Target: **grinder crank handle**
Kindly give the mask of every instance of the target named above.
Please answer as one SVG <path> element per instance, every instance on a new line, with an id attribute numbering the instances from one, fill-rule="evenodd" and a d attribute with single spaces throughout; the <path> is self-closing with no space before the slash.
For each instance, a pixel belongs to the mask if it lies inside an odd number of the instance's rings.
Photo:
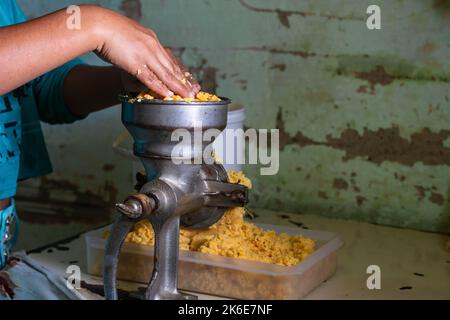
<path id="1" fill-rule="evenodd" d="M 104 288 L 106 300 L 118 300 L 116 279 L 117 281 L 117 269 L 119 261 L 119 253 L 128 234 L 132 229 L 136 222 L 124 216 L 120 216 L 112 228 L 106 247 L 104 262 Z"/>
<path id="2" fill-rule="evenodd" d="M 205 200 L 205 206 L 214 207 L 223 207 L 228 208 L 241 207 L 245 206 L 248 202 L 248 188 L 242 185 L 211 180 L 206 180 L 206 187 L 204 192 Z"/>

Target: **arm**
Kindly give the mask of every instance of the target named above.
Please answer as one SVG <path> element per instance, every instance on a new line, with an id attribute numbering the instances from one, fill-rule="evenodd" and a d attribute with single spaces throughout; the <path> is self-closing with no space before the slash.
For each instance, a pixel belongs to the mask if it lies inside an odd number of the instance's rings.
<path id="1" fill-rule="evenodd" d="M 64 99 L 65 103 L 73 115 L 78 116 L 84 116 L 90 113 L 118 104 L 118 95 L 125 92 L 141 92 L 146 89 L 144 85 L 135 78 L 125 73 L 121 70 L 115 67 L 100 67 L 96 66 L 80 65 L 71 70 L 64 81 Z M 192 85 L 194 85 L 196 90 L 200 90 L 200 86 L 192 77 L 186 68 L 170 49 L 166 49 L 168 54 L 178 66 L 183 73 L 189 75 Z"/>
<path id="2" fill-rule="evenodd" d="M 65 103 L 73 114 L 77 116 L 81 116 L 118 104 L 118 95 L 124 91 L 121 70 L 115 67 L 99 67 L 93 66 L 81 65 L 74 68 L 67 76 L 64 81 L 64 99 Z"/>
<path id="3" fill-rule="evenodd" d="M 94 6 L 81 6 L 81 30 L 71 30 L 67 28 L 67 22 L 68 14 L 63 10 L 51 14 L 31 21 L 12 26 L 0 27 L 0 79 L 0 95 L 7 93 L 41 75 L 87 52 L 94 51 L 104 59 L 114 64 L 136 78 L 147 87 L 163 96 L 170 96 L 177 93 L 185 97 L 193 97 L 199 89 L 197 85 L 184 84 L 182 80 L 185 76 L 177 64 L 166 51 L 157 38 L 153 31 L 147 29 L 135 22 L 112 11 Z M 104 80 L 107 76 L 114 75 L 105 85 L 106 89 L 117 88 L 118 84 L 115 69 L 88 69 L 79 67 L 73 70 L 67 80 L 68 87 L 72 87 L 71 82 L 76 87 L 82 86 L 79 81 L 80 73 L 100 71 L 100 75 L 96 75 L 94 79 Z M 83 94 L 84 89 L 77 93 L 71 88 L 70 92 L 65 89 L 65 97 L 69 98 L 68 105 L 75 94 Z M 95 103 L 93 109 L 99 108 L 108 104 L 111 100 L 107 99 L 101 103 Z M 78 113 L 76 103 L 74 109 Z M 91 81 L 84 78 L 84 82 Z"/>
<path id="4" fill-rule="evenodd" d="M 89 25 L 85 26 L 86 30 L 82 32 L 73 32 L 62 26 L 65 26 L 67 15 L 64 11 L 60 11 L 53 14 L 28 22 L 26 22 L 16 25 L 0 28 L 0 41 L 2 44 L 0 47 L 0 78 L 7 81 L 1 81 L 0 86 L 0 95 L 3 95 L 53 69 L 89 51 L 95 50 L 95 44 L 99 41 L 89 34 L 95 34 L 93 25 Z"/>

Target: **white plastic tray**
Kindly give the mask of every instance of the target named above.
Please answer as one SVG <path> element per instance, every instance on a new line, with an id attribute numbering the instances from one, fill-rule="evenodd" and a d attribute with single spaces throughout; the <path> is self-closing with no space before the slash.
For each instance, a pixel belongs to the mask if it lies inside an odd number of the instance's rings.
<path id="1" fill-rule="evenodd" d="M 217 296 L 240 299 L 302 299 L 335 273 L 337 264 L 337 252 L 343 242 L 334 234 L 329 232 L 308 230 L 279 226 L 258 224 L 259 227 L 279 233 L 286 233 L 292 235 L 301 235 L 316 241 L 316 251 L 304 261 L 295 266 L 287 267 L 195 252 L 185 251 L 180 251 L 179 276 L 179 287 L 184 290 Z M 128 243 L 125 243 L 122 249 L 118 271 L 118 279 L 144 283 L 149 281 L 153 267 L 153 247 Z M 87 257 L 88 273 L 97 276 L 101 276 L 103 271 L 103 263 L 106 241 L 102 236 L 109 227 L 91 232 L 85 235 Z"/>

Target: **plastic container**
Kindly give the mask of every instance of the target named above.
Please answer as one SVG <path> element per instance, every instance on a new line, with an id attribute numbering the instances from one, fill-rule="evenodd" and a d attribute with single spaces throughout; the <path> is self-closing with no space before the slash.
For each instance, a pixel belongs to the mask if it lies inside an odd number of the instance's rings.
<path id="1" fill-rule="evenodd" d="M 320 231 L 303 230 L 296 228 L 268 225 L 258 225 L 262 228 L 292 235 L 302 235 L 316 241 L 317 250 L 304 261 L 295 266 L 287 267 L 188 251 L 180 251 L 179 274 L 179 288 L 188 291 L 237 299 L 294 300 L 303 298 L 335 273 L 337 264 L 337 252 L 343 242 L 333 233 Z M 128 243 L 124 243 L 121 253 L 118 274 L 118 279 L 136 282 L 148 283 L 153 269 L 153 247 Z M 102 237 L 107 228 L 85 234 L 88 273 L 97 276 L 102 276 L 103 261 L 106 242 Z"/>

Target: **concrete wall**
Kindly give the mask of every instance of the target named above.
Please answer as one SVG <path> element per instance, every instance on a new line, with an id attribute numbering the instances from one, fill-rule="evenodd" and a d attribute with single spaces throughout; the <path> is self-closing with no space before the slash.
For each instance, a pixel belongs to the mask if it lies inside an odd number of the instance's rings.
<path id="1" fill-rule="evenodd" d="M 279 175 L 261 178 L 257 167 L 246 168 L 256 184 L 252 196 L 252 206 L 297 212 L 308 212 L 430 231 L 448 232 L 450 228 L 450 5 L 447 0 L 323 1 L 312 0 L 268 1 L 246 0 L 100 0 L 91 2 L 118 10 L 154 29 L 164 44 L 175 49 L 200 78 L 206 90 L 215 91 L 245 105 L 248 113 L 247 126 L 257 128 L 279 128 L 281 135 L 281 163 Z M 113 139 L 123 131 L 117 108 L 91 116 L 87 121 L 71 126 L 44 127 L 56 171 L 52 176 L 24 185 L 23 199 L 31 199 L 35 188 L 52 188 L 46 203 L 75 202 L 88 212 L 91 204 L 101 207 L 123 198 L 131 187 L 131 164 L 110 149 Z M 33 17 L 78 1 L 18 0 L 27 14 Z M 379 4 L 382 11 L 382 31 L 369 31 L 366 27 L 366 10 L 369 4 Z M 81 229 L 90 213 L 80 215 L 73 211 L 65 214 L 67 221 L 75 221 Z M 98 213 L 98 222 L 106 220 L 109 213 Z M 97 62 L 90 55 L 88 61 Z"/>

